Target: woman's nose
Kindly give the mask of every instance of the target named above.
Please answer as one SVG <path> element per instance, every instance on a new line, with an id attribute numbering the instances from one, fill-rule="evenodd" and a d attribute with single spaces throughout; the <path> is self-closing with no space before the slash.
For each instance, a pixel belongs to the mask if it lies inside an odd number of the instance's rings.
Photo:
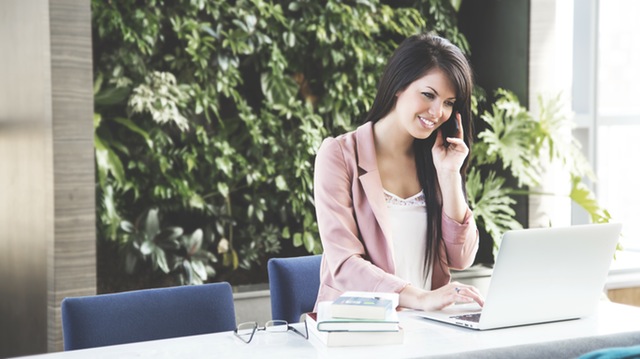
<path id="1" fill-rule="evenodd" d="M 434 118 L 438 118 L 442 117 L 442 108 L 443 108 L 442 104 L 433 102 L 431 105 L 431 106 L 428 111 L 430 115 Z"/>

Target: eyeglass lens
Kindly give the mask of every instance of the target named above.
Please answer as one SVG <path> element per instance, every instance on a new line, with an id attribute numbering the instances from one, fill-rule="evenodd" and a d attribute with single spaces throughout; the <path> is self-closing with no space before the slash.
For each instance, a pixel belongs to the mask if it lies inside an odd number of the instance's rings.
<path id="1" fill-rule="evenodd" d="M 289 327 L 288 322 L 287 322 L 283 320 L 272 320 L 265 323 L 265 325 L 264 330 L 270 332 L 284 332 L 288 331 Z"/>

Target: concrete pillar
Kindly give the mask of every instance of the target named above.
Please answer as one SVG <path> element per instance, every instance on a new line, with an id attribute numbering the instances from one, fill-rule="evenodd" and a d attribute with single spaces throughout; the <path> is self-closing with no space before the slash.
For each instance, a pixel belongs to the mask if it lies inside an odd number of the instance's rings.
<path id="1" fill-rule="evenodd" d="M 94 294 L 96 290 L 95 225 L 95 191 L 94 187 L 91 16 L 89 0 L 0 0 L 0 331 L 0 357 L 18 356 L 62 350 L 59 302 L 66 296 Z"/>

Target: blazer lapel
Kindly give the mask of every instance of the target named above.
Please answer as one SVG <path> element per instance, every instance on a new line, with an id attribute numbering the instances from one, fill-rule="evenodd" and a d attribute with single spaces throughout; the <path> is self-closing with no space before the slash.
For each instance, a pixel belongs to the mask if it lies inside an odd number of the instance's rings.
<path id="1" fill-rule="evenodd" d="M 377 221 L 385 237 L 385 244 L 391 249 L 390 243 L 388 242 L 391 237 L 391 230 L 387 213 L 386 204 L 384 198 L 383 189 L 380 176 L 378 171 L 373 132 L 373 124 L 369 122 L 357 129 L 357 146 L 358 166 L 365 172 L 359 176 L 360 182 Z M 393 264 L 391 250 L 386 250 L 389 255 L 389 263 Z M 395 268 L 391 269 L 395 272 Z"/>
<path id="2" fill-rule="evenodd" d="M 379 174 L 376 170 L 365 173 L 359 177 L 359 178 L 369 203 L 380 227 L 386 238 L 390 238 L 390 230 L 386 213 L 386 208 Z"/>

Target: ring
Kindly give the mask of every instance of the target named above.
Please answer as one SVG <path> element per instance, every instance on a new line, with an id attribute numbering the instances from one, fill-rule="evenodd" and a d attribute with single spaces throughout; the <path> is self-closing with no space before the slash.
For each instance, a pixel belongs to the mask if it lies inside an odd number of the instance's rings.
<path id="1" fill-rule="evenodd" d="M 459 293 L 461 289 L 457 287 L 454 289 L 456 292 L 457 293 Z"/>

